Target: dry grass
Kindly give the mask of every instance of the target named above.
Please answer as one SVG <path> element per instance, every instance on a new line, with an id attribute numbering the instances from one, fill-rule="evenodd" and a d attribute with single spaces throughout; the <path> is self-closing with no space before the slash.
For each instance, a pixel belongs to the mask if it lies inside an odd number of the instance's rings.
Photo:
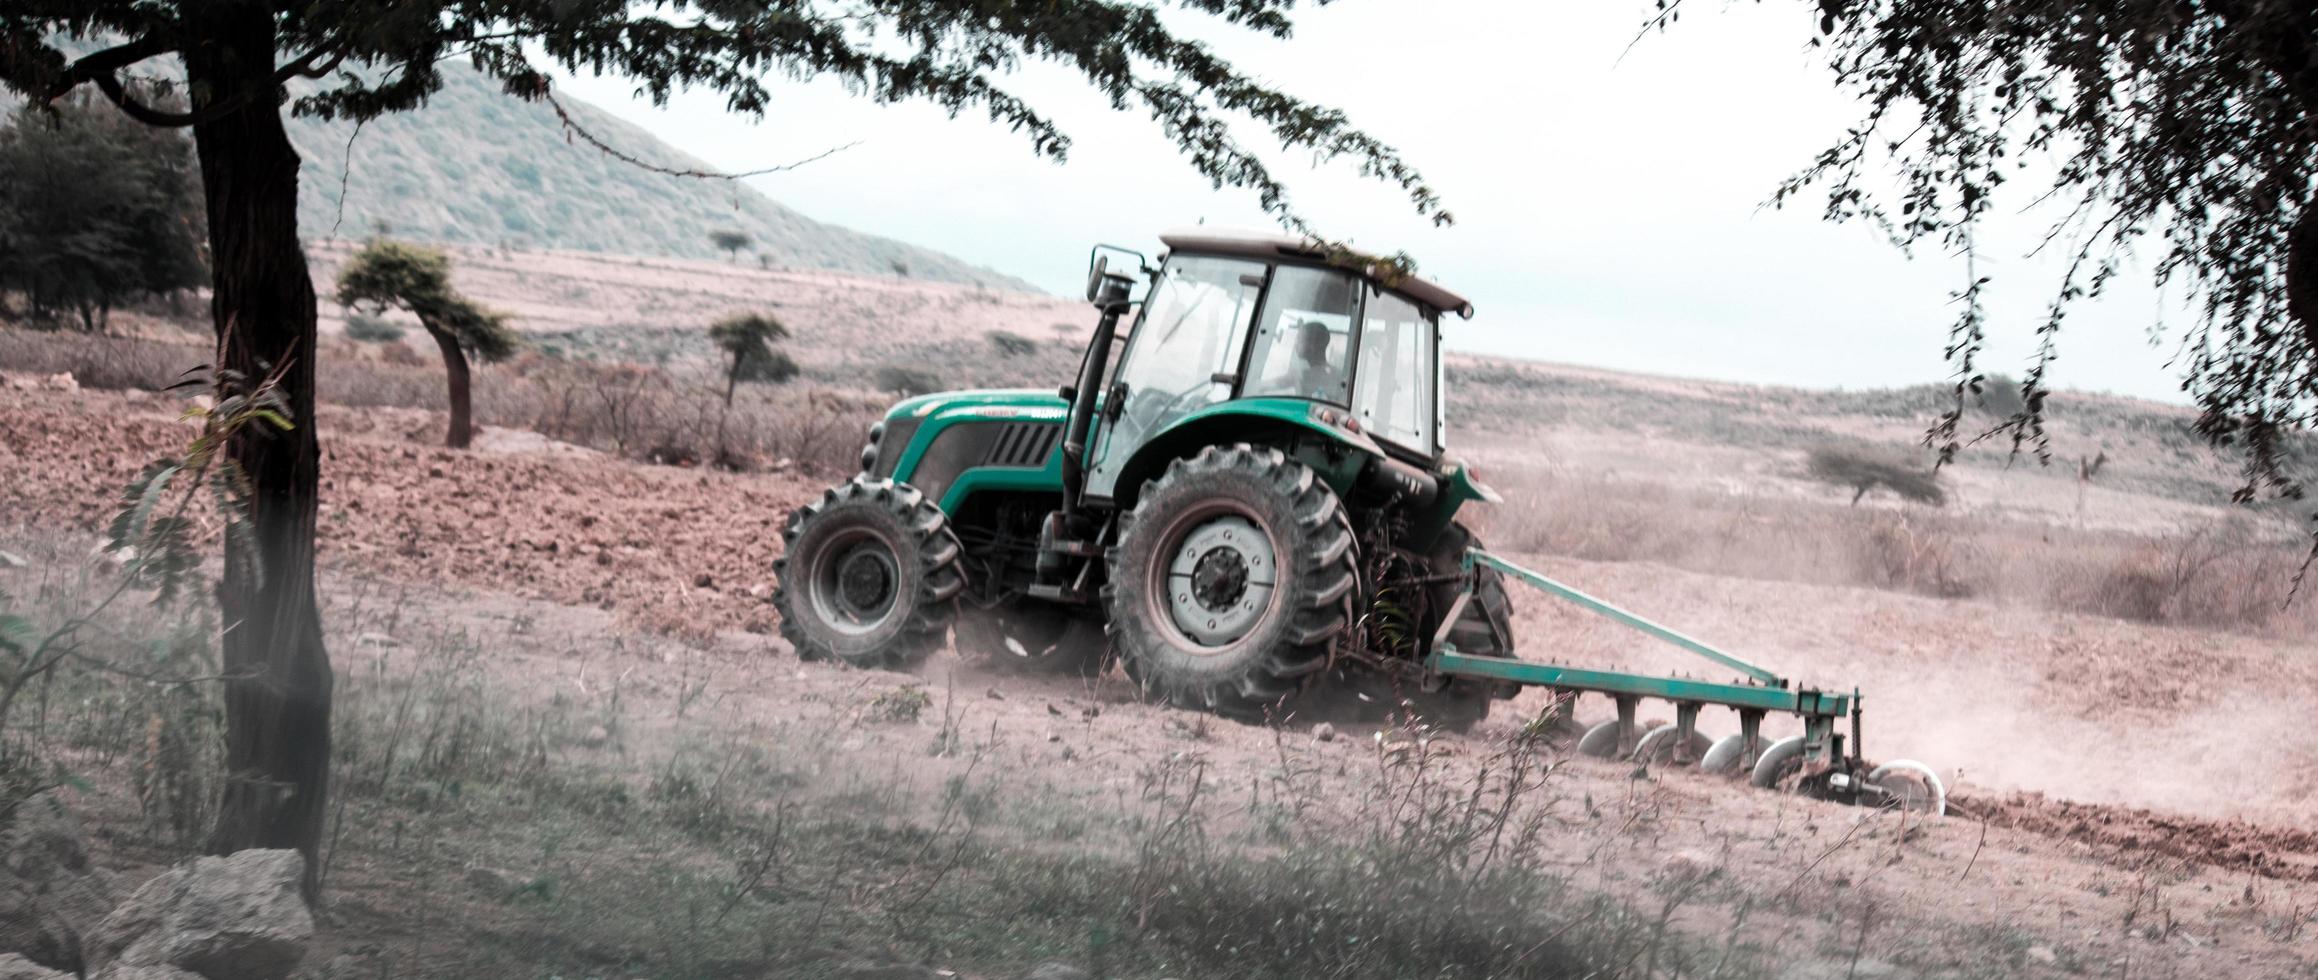
<path id="1" fill-rule="evenodd" d="M 1662 482 L 1526 474 L 1507 479 L 1507 500 L 1479 517 L 1484 540 L 1499 550 L 1603 561 L 1648 561 L 1710 574 L 1817 584 L 1863 586 L 1951 599 L 1967 597 L 2146 622 L 2277 635 L 2305 635 L 2318 624 L 2310 598 L 2287 599 L 2308 546 L 2281 515 L 2246 513 L 2183 526 L 2158 537 L 2021 522 L 1908 506 L 1845 506 L 1840 500 L 1739 495 L 1672 487 Z"/>
<path id="2" fill-rule="evenodd" d="M 339 669 L 334 720 L 335 794 L 324 869 L 336 905 L 327 942 L 362 961 L 360 976 L 483 975 L 639 977 L 842 976 L 860 962 L 930 962 L 980 975 L 1010 975 L 1039 960 L 1068 959 L 1110 977 L 1642 977 L 1715 968 L 1722 977 L 1765 975 L 1752 942 L 1700 940 L 1668 925 L 1674 908 L 1699 890 L 1645 910 L 1577 883 L 1549 841 L 1573 811 L 1541 749 L 1521 739 L 1498 746 L 1478 776 L 1445 764 L 1420 729 L 1397 733 L 1363 778 L 1374 785 L 1347 808 L 1286 753 L 1252 798 L 1187 752 L 1119 761 L 1130 776 L 1118 795 L 1072 796 L 998 764 L 999 732 L 951 737 L 931 786 L 915 761 L 891 755 L 832 766 L 824 731 L 702 701 L 692 686 L 674 696 L 615 671 L 585 683 L 542 685 L 493 670 L 493 659 L 554 649 L 559 663 L 624 662 L 632 637 L 561 635 L 524 615 L 483 614 L 397 589 L 338 582 L 328 623 Z M 143 793 L 156 771 L 191 776 L 214 769 L 213 757 L 150 756 L 151 685 L 113 672 L 61 671 L 51 692 L 62 712 L 11 717 L 0 734 L 64 762 L 85 785 L 81 806 Z M 105 834 L 106 847 L 162 864 L 183 850 L 165 826 Z M 34 615 L 68 610 L 107 587 L 103 572 L 56 576 Z M 106 622 L 124 657 L 146 637 L 180 633 L 140 613 Z M 174 685 L 193 717 L 214 717 L 214 685 Z M 77 568 L 63 542 L 39 553 L 55 569 Z M 931 707 L 924 691 L 909 688 L 913 710 Z M 189 734 L 213 747 L 214 725 Z"/>
<path id="3" fill-rule="evenodd" d="M 533 351 L 500 365 L 477 365 L 474 392 L 476 416 L 483 425 L 533 430 L 549 438 L 638 460 L 689 465 L 718 459 L 715 439 L 723 407 L 721 378 L 707 361 L 648 366 L 554 358 Z M 724 464 L 740 468 L 795 466 L 830 477 L 855 470 L 865 431 L 891 400 L 884 395 L 813 382 L 773 386 L 742 385 L 724 422 Z M 33 374 L 71 373 L 82 387 L 101 389 L 162 390 L 181 379 L 188 369 L 208 362 L 208 343 L 186 336 L 94 337 L 0 329 L 0 370 Z M 446 403 L 441 367 L 402 344 L 373 345 L 326 341 L 318 364 L 317 393 L 322 402 L 344 406 L 443 410 Z"/>

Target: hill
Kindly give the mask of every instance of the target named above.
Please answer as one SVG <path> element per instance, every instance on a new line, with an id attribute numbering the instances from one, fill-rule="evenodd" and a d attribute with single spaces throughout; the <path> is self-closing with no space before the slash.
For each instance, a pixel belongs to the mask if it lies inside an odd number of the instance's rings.
<path id="1" fill-rule="evenodd" d="M 310 238 L 359 237 L 381 230 L 407 239 L 681 258 L 724 258 L 709 238 L 715 229 L 739 230 L 753 239 L 739 261 L 779 268 L 841 271 L 1028 290 L 1029 285 L 938 252 L 816 221 L 735 182 L 670 177 L 637 168 L 568 137 L 551 107 L 510 98 L 476 71 L 462 65 L 445 65 L 443 89 L 424 108 L 362 125 L 294 118 L 290 136 L 307 163 L 300 195 L 300 224 Z M 709 165 L 584 102 L 559 96 L 581 126 L 633 157 L 670 169 L 713 170 Z"/>
<path id="2" fill-rule="evenodd" d="M 512 99 L 474 69 L 457 63 L 441 65 L 444 86 L 425 107 L 362 124 L 289 118 L 289 136 L 303 159 L 298 222 L 308 239 L 359 238 L 378 232 L 417 241 L 691 259 L 727 258 L 710 240 L 713 230 L 738 230 L 752 239 L 738 261 L 776 269 L 835 271 L 1037 292 L 1031 284 L 936 251 L 814 220 L 741 183 L 661 175 L 615 159 L 568 136 L 551 106 Z M 582 127 L 629 156 L 667 169 L 713 172 L 716 168 L 585 102 L 563 94 L 559 99 Z M 0 90 L 0 113 L 12 113 L 21 99 Z M 182 77 L 174 62 L 153 67 L 158 75 Z"/>

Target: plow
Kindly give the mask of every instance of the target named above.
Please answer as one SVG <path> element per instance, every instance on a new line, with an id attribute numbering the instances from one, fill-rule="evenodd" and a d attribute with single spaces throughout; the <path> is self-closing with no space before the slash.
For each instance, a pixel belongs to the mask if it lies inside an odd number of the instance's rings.
<path id="1" fill-rule="evenodd" d="M 1098 245 L 1089 258 L 1087 298 L 1099 314 L 1074 378 L 1054 390 L 951 391 L 902 400 L 870 429 L 857 475 L 789 515 L 774 598 L 784 636 L 803 658 L 904 669 L 947 643 L 1023 670 L 1101 671 L 1115 663 L 1154 700 L 1249 720 L 1324 716 L 1353 721 L 1415 718 L 1444 729 L 1466 729 L 1524 688 L 1545 688 L 1565 721 L 1583 694 L 1609 699 L 1616 717 L 1573 733 L 1577 752 L 1746 778 L 1755 785 L 1856 804 L 1944 813 L 1946 793 L 1934 770 L 1915 761 L 1866 762 L 1859 691 L 1810 687 L 1489 552 L 1462 518 L 1465 506 L 1501 501 L 1448 446 L 1440 321 L 1474 314 L 1464 297 L 1395 266 L 1294 237 L 1193 228 L 1166 234 L 1156 262 L 1132 250 Z M 1726 672 L 1727 680 L 1627 672 L 1526 660 L 1516 651 L 1509 580 L 1642 633 Z M 1710 739 L 1699 726 L 1707 711 L 1734 716 L 1736 731 Z M 1770 741 L 1764 725 L 1775 716 L 1799 722 L 1802 733 Z M 1670 703 L 1675 720 L 1644 726 L 1644 702 Z"/>
<path id="2" fill-rule="evenodd" d="M 1903 758 L 1868 767 L 1860 755 L 1863 732 L 1862 698 L 1856 688 L 1847 693 L 1795 687 L 1790 681 L 1738 657 L 1478 548 L 1466 554 L 1466 568 L 1489 567 L 1563 600 L 1740 674 L 1743 680 L 1720 682 L 1472 656 L 1457 650 L 1451 637 L 1436 637 L 1427 668 L 1437 675 L 1542 687 L 1555 692 L 1558 706 L 1568 706 L 1580 692 L 1611 698 L 1617 717 L 1586 729 L 1576 742 L 1577 751 L 1597 758 L 1626 757 L 1645 763 L 1692 765 L 1711 775 L 1745 775 L 1754 786 L 1769 789 L 1789 788 L 1807 795 L 1858 805 L 1894 807 L 1940 816 L 1946 813 L 1946 787 L 1932 767 Z M 1736 716 L 1738 731 L 1714 740 L 1700 733 L 1697 723 L 1703 708 L 1726 708 Z M 1643 699 L 1660 699 L 1674 706 L 1676 720 L 1643 730 L 1636 719 Z M 1802 722 L 1803 733 L 1767 743 L 1761 733 L 1764 720 L 1772 714 L 1792 715 Z"/>

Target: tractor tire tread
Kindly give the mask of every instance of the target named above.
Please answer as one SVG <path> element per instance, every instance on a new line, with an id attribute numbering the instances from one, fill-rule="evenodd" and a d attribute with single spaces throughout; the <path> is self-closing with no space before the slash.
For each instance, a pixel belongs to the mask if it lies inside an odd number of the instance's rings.
<path id="1" fill-rule="evenodd" d="M 777 582 L 772 597 L 780 622 L 778 631 L 804 661 L 837 660 L 861 668 L 905 670 L 915 666 L 945 643 L 956 611 L 955 599 L 967 585 L 959 559 L 963 551 L 943 512 L 914 487 L 859 474 L 791 512 L 783 529 L 784 554 L 772 563 Z M 893 639 L 877 649 L 859 654 L 842 654 L 812 636 L 800 622 L 789 580 L 789 552 L 811 524 L 842 505 L 864 501 L 886 511 L 897 526 L 912 536 L 918 573 L 912 607 L 905 623 Z"/>
<path id="2" fill-rule="evenodd" d="M 1336 495 L 1312 470 L 1275 448 L 1235 444 L 1206 447 L 1190 458 L 1173 460 L 1158 479 L 1146 485 L 1137 505 L 1119 518 L 1117 542 L 1105 555 L 1115 572 L 1100 593 L 1110 616 L 1105 630 L 1128 675 L 1149 692 L 1179 706 L 1207 710 L 1233 717 L 1260 719 L 1270 707 L 1296 692 L 1307 677 L 1327 667 L 1337 639 L 1349 625 L 1359 575 L 1351 526 Z M 1257 475 L 1288 503 L 1288 511 L 1306 542 L 1288 551 L 1299 557 L 1297 601 L 1279 641 L 1235 677 L 1210 683 L 1181 684 L 1154 675 L 1135 653 L 1142 638 L 1132 635 L 1116 573 L 1125 548 L 1167 486 L 1218 472 Z"/>

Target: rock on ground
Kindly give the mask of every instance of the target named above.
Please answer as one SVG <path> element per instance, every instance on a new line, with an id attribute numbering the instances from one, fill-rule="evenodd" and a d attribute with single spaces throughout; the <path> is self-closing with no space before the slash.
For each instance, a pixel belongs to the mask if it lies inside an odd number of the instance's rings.
<path id="1" fill-rule="evenodd" d="M 209 980 L 198 974 L 165 965 L 147 965 L 143 966 L 119 964 L 114 964 L 99 972 L 90 975 L 90 980 Z"/>
<path id="2" fill-rule="evenodd" d="M 92 933 L 87 954 L 97 976 L 129 980 L 162 980 L 168 973 L 129 973 L 123 969 L 169 967 L 194 973 L 213 980 L 281 980 L 299 963 L 313 934 L 313 922 L 299 889 L 304 863 L 298 852 L 286 850 L 246 850 L 224 857 L 203 857 L 155 877 L 142 886 Z"/>
<path id="3" fill-rule="evenodd" d="M 77 820 L 53 793 L 43 793 L 23 801 L 12 814 L 0 815 L 0 952 L 17 954 L 35 965 L 72 972 L 83 968 L 85 937 L 101 923 L 113 906 L 112 895 L 88 855 Z"/>
<path id="4" fill-rule="evenodd" d="M 1094 980 L 1088 971 L 1066 963 L 1050 961 L 1037 965 L 1024 975 L 1023 980 Z"/>
<path id="5" fill-rule="evenodd" d="M 840 964 L 833 975 L 842 980 L 947 980 L 944 974 L 929 967 L 919 965 L 860 960 Z"/>
<path id="6" fill-rule="evenodd" d="M 0 980 L 74 980 L 71 974 L 49 969 L 16 954 L 0 954 Z"/>

